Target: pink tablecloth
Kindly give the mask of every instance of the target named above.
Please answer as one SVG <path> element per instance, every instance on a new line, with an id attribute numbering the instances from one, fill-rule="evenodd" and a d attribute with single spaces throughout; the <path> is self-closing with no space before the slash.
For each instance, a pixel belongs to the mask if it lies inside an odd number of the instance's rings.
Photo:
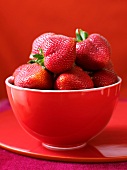
<path id="1" fill-rule="evenodd" d="M 74 163 L 58 162 L 45 160 L 41 159 L 37 159 L 29 157 L 10 152 L 4 149 L 0 148 L 0 170 L 127 170 L 127 162 L 103 163 Z M 7 100 L 5 100 L 0 102 L 0 112 L 6 110 L 4 109 L 9 109 L 9 104 Z"/>

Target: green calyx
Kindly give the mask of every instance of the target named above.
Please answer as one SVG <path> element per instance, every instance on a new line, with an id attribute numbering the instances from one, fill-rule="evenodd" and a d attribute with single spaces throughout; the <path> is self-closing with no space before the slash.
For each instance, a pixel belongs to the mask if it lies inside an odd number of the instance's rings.
<path id="1" fill-rule="evenodd" d="M 79 42 L 84 40 L 88 38 L 88 33 L 80 29 L 76 29 L 76 41 Z"/>
<path id="2" fill-rule="evenodd" d="M 34 59 L 33 59 L 29 61 L 27 62 L 31 64 L 34 63 L 41 64 L 39 65 L 44 66 L 44 56 L 43 52 L 41 48 L 37 49 L 39 50 L 39 53 L 37 54 L 32 55 Z"/>

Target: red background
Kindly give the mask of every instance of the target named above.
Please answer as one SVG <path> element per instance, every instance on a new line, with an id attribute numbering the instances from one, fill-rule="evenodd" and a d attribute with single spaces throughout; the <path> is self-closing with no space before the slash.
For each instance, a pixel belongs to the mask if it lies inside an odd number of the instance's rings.
<path id="1" fill-rule="evenodd" d="M 121 97 L 127 97 L 127 0 L 102 0 L 104 1 L 96 0 L 91 0 L 87 1 L 83 0 L 66 0 L 62 1 L 54 0 L 53 1 L 47 0 L 24 0 L 20 1 L 14 0 L 1 0 L 0 3 L 0 99 L 7 97 L 6 93 L 5 84 L 4 85 L 5 78 L 11 75 L 15 68 L 22 64 L 27 62 L 31 49 L 31 45 L 34 39 L 41 34 L 47 32 L 53 32 L 63 34 L 70 36 L 75 36 L 75 28 L 81 28 L 89 33 L 99 33 L 106 37 L 110 43 L 112 47 L 112 60 L 114 64 L 115 69 L 118 75 L 123 78 L 121 93 Z"/>

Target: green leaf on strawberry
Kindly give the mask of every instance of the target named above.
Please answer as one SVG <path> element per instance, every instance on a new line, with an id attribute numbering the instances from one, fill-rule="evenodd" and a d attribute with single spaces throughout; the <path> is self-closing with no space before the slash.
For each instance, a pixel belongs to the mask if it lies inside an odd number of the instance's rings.
<path id="1" fill-rule="evenodd" d="M 40 66 L 44 66 L 44 56 L 43 52 L 41 48 L 37 49 L 39 50 L 39 53 L 33 55 L 33 58 L 37 58 L 29 61 L 27 62 L 31 64 L 33 63 L 36 63 L 42 65 Z"/>
<path id="2" fill-rule="evenodd" d="M 81 29 L 76 29 L 76 41 L 79 42 L 84 40 L 88 38 L 88 33 L 84 31 Z"/>

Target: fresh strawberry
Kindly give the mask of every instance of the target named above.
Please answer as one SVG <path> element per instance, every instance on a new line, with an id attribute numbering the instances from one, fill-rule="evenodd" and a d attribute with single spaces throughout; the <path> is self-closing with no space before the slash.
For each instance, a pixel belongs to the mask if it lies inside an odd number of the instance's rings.
<path id="1" fill-rule="evenodd" d="M 14 71 L 12 76 L 15 77 L 20 73 L 20 70 L 21 72 L 23 68 L 24 70 L 25 66 L 26 68 L 28 64 L 24 64 L 20 66 L 16 69 L 14 70 L 16 71 Z"/>
<path id="2" fill-rule="evenodd" d="M 76 43 L 74 38 L 69 37 L 62 35 L 54 35 L 49 37 L 48 37 L 46 41 L 42 44 L 41 48 L 44 55 L 44 66 L 50 71 L 58 74 L 66 71 L 71 69 L 75 61 L 76 57 Z"/>
<path id="3" fill-rule="evenodd" d="M 110 59 L 109 61 L 105 67 L 104 68 L 104 69 L 112 71 L 114 71 L 114 67 L 112 61 Z"/>
<path id="4" fill-rule="evenodd" d="M 30 55 L 30 58 L 36 60 L 36 58 L 42 59 L 44 63 L 44 66 L 50 71 L 54 73 L 61 73 L 63 72 L 71 69 L 75 61 L 76 57 L 76 42 L 74 38 L 62 35 L 58 35 L 53 33 L 47 33 L 43 34 L 34 41 L 32 47 L 32 58 Z"/>
<path id="5" fill-rule="evenodd" d="M 111 54 L 111 50 L 110 46 L 108 42 L 104 37 L 99 34 L 92 34 L 88 36 L 88 34 L 80 29 L 77 29 L 76 32 L 77 39 L 76 48 L 76 64 L 83 68 L 85 70 L 87 70 L 92 71 L 101 69 L 105 67 L 108 63 L 110 59 Z"/>
<path id="6" fill-rule="evenodd" d="M 49 37 L 55 34 L 56 33 L 45 33 L 41 35 L 34 40 L 32 46 L 32 54 L 39 54 L 39 49 L 40 49 L 42 44 L 46 41 L 47 41 L 48 37 Z"/>
<path id="7" fill-rule="evenodd" d="M 55 89 L 60 90 L 76 90 L 81 89 L 92 88 L 94 86 L 92 81 L 89 75 L 84 71 L 83 70 L 83 69 L 77 66 L 74 66 L 72 69 L 59 75 L 56 80 L 55 83 Z"/>
<path id="8" fill-rule="evenodd" d="M 92 78 L 93 82 L 95 87 L 101 87 L 113 84 L 117 82 L 118 81 L 117 74 L 113 71 L 105 69 L 103 69 L 99 71 L 93 73 Z"/>
<path id="9" fill-rule="evenodd" d="M 20 66 L 15 70 L 13 74 L 14 78 L 14 85 L 21 87 L 27 88 L 44 89 L 52 89 L 53 85 L 53 75 L 42 66 L 36 63 L 32 63 L 34 64 L 25 64 L 21 66 Z"/>

